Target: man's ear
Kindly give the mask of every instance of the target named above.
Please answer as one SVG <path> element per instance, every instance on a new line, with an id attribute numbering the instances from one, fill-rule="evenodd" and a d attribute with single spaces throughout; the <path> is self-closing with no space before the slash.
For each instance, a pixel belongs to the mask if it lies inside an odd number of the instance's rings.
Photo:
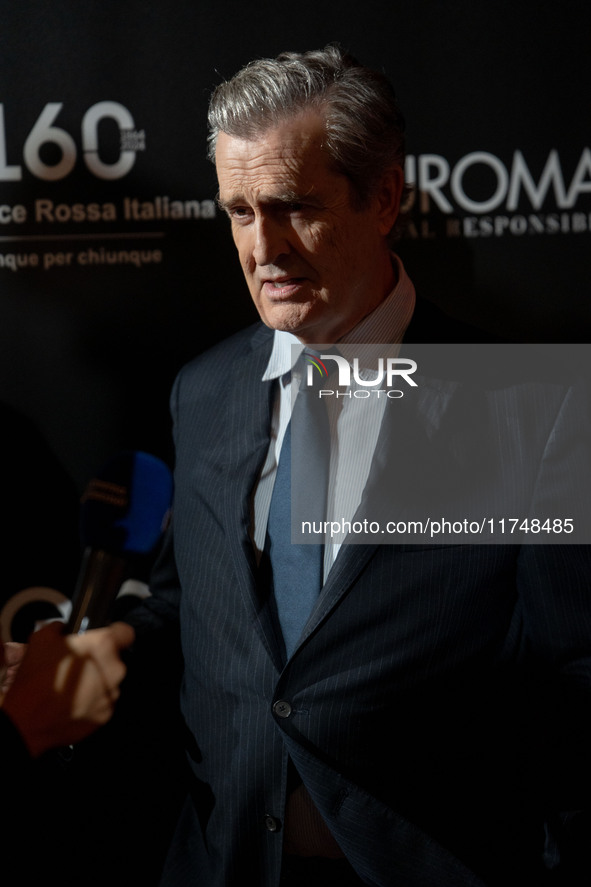
<path id="1" fill-rule="evenodd" d="M 378 221 L 380 228 L 380 232 L 387 236 L 393 228 L 398 217 L 404 186 L 404 175 L 402 169 L 397 166 L 387 171 L 384 175 L 378 187 L 376 194 Z"/>

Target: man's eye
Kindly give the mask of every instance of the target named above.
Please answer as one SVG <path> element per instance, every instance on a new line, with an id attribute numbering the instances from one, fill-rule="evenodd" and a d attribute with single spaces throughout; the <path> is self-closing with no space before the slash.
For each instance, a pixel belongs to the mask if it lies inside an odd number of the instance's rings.
<path id="1" fill-rule="evenodd" d="M 228 213 L 231 219 L 242 220 L 249 217 L 251 214 L 251 210 L 247 207 L 239 207 L 233 207 L 228 210 Z"/>

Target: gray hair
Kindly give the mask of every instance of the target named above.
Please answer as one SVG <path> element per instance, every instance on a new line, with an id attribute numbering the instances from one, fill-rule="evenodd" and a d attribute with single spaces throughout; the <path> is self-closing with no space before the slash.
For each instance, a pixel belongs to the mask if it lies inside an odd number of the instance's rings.
<path id="1" fill-rule="evenodd" d="M 346 176 L 352 185 L 352 199 L 359 209 L 365 207 L 385 173 L 395 167 L 404 168 L 404 119 L 399 109 L 393 88 L 384 75 L 362 65 L 337 44 L 330 44 L 323 49 L 303 53 L 283 52 L 275 59 L 261 59 L 249 63 L 231 79 L 218 85 L 211 98 L 208 115 L 209 131 L 209 158 L 214 161 L 217 138 L 220 132 L 239 138 L 253 139 L 285 120 L 307 109 L 316 108 L 324 115 L 326 129 L 325 146 L 336 171 Z"/>

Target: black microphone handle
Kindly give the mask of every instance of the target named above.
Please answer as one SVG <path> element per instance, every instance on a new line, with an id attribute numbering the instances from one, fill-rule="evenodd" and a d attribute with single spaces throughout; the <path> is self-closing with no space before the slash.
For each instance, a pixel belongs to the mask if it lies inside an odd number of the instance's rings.
<path id="1" fill-rule="evenodd" d="M 90 628 L 102 627 L 108 623 L 111 607 L 121 587 L 125 570 L 126 563 L 124 558 L 99 549 L 87 548 L 85 551 L 77 584 L 73 597 L 71 614 L 64 627 L 64 633 L 81 633 Z"/>

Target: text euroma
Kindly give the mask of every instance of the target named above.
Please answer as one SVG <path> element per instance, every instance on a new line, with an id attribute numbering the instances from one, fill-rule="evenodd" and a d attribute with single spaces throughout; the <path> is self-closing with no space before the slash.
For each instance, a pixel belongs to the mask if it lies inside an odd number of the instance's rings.
<path id="1" fill-rule="evenodd" d="M 445 156 L 434 154 L 408 155 L 405 162 L 405 175 L 407 182 L 415 184 L 405 208 L 408 212 L 417 202 L 419 211 L 424 214 L 430 213 L 432 205 L 445 215 L 451 215 L 458 211 L 479 215 L 493 212 L 503 207 L 509 213 L 517 211 L 527 201 L 534 212 L 541 211 L 548 196 L 552 192 L 554 206 L 559 210 L 573 210 L 581 196 L 591 193 L 591 148 L 584 147 L 573 173 L 566 172 L 558 150 L 550 150 L 543 167 L 536 177 L 532 172 L 524 154 L 519 150 L 514 151 L 511 161 L 507 163 L 488 151 L 473 151 L 462 157 L 453 165 Z M 492 193 L 478 197 L 468 193 L 467 179 L 475 170 L 488 181 Z"/>

